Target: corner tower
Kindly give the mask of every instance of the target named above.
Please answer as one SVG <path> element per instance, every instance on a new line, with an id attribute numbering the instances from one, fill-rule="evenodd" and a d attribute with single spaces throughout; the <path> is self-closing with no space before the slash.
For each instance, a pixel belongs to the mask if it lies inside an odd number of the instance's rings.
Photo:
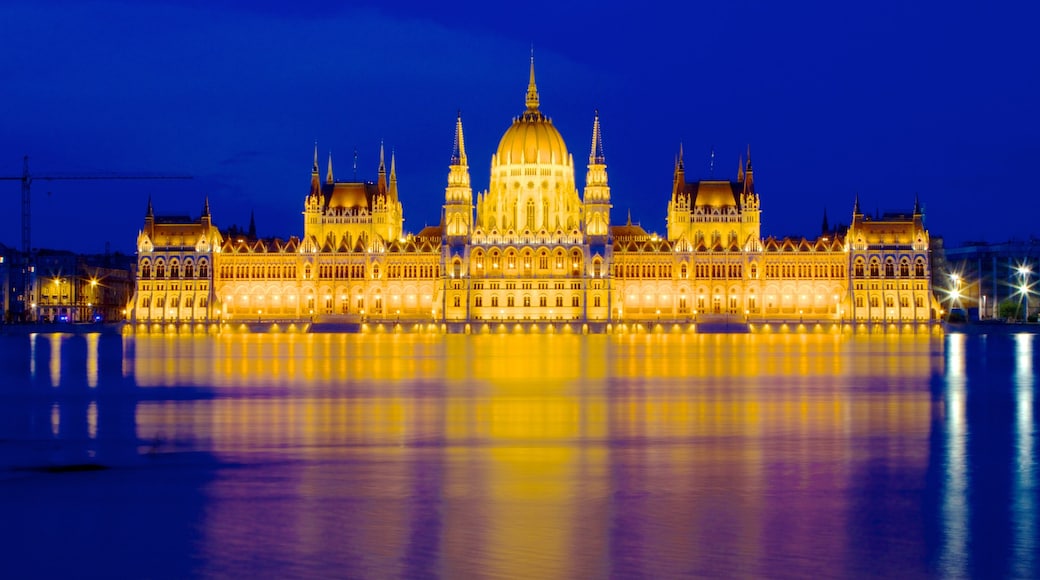
<path id="1" fill-rule="evenodd" d="M 584 193 L 586 235 L 593 237 L 605 237 L 609 231 L 611 206 L 605 159 L 603 147 L 598 109 L 595 113 L 592 135 L 592 142 Z"/>
<path id="2" fill-rule="evenodd" d="M 443 219 L 444 234 L 448 241 L 462 241 L 469 236 L 472 229 L 472 191 L 464 142 L 462 120 L 459 112 L 457 120 L 453 148 L 446 189 Z"/>

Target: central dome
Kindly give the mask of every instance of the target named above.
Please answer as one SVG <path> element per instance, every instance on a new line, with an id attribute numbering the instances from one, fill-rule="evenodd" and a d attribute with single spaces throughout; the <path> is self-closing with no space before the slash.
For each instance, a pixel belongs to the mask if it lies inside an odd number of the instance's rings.
<path id="1" fill-rule="evenodd" d="M 539 111 L 539 98 L 535 84 L 534 65 L 532 57 L 529 84 L 526 101 L 527 109 L 522 115 L 514 119 L 512 124 L 502 136 L 497 153 L 497 163 L 502 164 L 567 164 L 569 157 L 565 143 L 560 133 L 553 125 L 551 120 Z"/>

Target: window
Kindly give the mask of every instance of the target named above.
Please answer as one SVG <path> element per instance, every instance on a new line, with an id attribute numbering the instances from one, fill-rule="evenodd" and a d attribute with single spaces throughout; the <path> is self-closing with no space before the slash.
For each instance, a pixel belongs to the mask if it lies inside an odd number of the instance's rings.
<path id="1" fill-rule="evenodd" d="M 864 265 L 861 261 L 857 261 L 854 266 L 854 275 L 861 278 L 864 274 Z"/>
<path id="2" fill-rule="evenodd" d="M 687 264 L 683 263 L 680 268 L 680 277 L 684 279 L 687 278 L 688 271 Z"/>
<path id="3" fill-rule="evenodd" d="M 905 277 L 909 276 L 909 263 L 905 261 L 900 263 L 900 276 Z"/>
<path id="4" fill-rule="evenodd" d="M 523 306 L 526 307 L 530 307 L 531 305 L 531 297 L 526 295 L 523 298 Z"/>
<path id="5" fill-rule="evenodd" d="M 601 297 L 597 295 L 598 296 L 594 296 L 593 301 L 593 306 L 597 308 L 601 307 Z"/>
<path id="6" fill-rule="evenodd" d="M 539 296 L 539 306 L 543 308 L 547 306 L 547 297 L 543 296 Z"/>
<path id="7" fill-rule="evenodd" d="M 923 308 L 923 298 L 919 296 L 918 296 L 916 297 L 915 298 L 915 306 L 918 308 Z"/>
<path id="8" fill-rule="evenodd" d="M 180 271 L 179 264 L 175 261 L 171 263 L 171 278 L 180 278 Z"/>
<path id="9" fill-rule="evenodd" d="M 142 263 L 141 272 L 141 276 L 145 278 L 151 277 L 151 266 L 149 262 L 146 261 Z"/>
<path id="10" fill-rule="evenodd" d="M 544 254 L 539 256 L 539 268 L 543 270 L 548 269 L 548 256 Z"/>
<path id="11" fill-rule="evenodd" d="M 199 263 L 199 276 L 205 278 L 209 276 L 208 262 L 204 260 Z"/>
<path id="12" fill-rule="evenodd" d="M 460 307 L 461 300 L 459 296 L 454 296 L 453 301 L 453 306 L 457 308 Z"/>
<path id="13" fill-rule="evenodd" d="M 483 303 L 482 296 L 476 296 L 474 300 L 474 306 L 477 307 L 482 307 Z"/>
<path id="14" fill-rule="evenodd" d="M 924 276 L 924 263 L 919 261 L 915 265 L 915 276 L 921 277 Z"/>
<path id="15" fill-rule="evenodd" d="M 579 307 L 580 305 L 580 298 L 577 296 L 573 296 L 572 299 L 572 307 Z"/>
<path id="16" fill-rule="evenodd" d="M 165 278 L 165 264 L 161 260 L 157 262 L 156 270 L 157 272 L 157 277 L 161 278 Z"/>
<path id="17" fill-rule="evenodd" d="M 142 307 L 145 308 L 149 308 L 151 304 L 151 300 L 150 297 L 144 297 L 142 300 Z"/>
<path id="18" fill-rule="evenodd" d="M 207 308 L 208 306 L 208 298 L 206 297 L 201 297 L 199 302 L 199 306 L 202 308 Z"/>
<path id="19" fill-rule="evenodd" d="M 192 262 L 187 262 L 185 266 L 185 277 L 190 278 L 194 278 L 194 266 Z"/>
<path id="20" fill-rule="evenodd" d="M 875 277 L 879 276 L 879 264 L 875 261 L 870 263 L 870 275 L 871 277 Z"/>
<path id="21" fill-rule="evenodd" d="M 597 278 L 601 277 L 601 271 L 602 265 L 600 261 L 596 260 L 593 264 L 593 275 Z"/>
<path id="22" fill-rule="evenodd" d="M 885 267 L 885 276 L 888 277 L 893 277 L 894 275 L 894 264 L 891 262 L 886 262 Z"/>
<path id="23" fill-rule="evenodd" d="M 498 296 L 492 296 L 491 299 L 491 307 L 498 307 L 499 303 L 498 298 Z"/>
<path id="24" fill-rule="evenodd" d="M 562 307 L 563 305 L 563 297 L 561 296 L 557 296 L 555 302 L 556 307 Z"/>
<path id="25" fill-rule="evenodd" d="M 510 307 L 514 307 L 515 305 L 515 297 L 511 295 L 507 296 L 507 306 Z"/>
<path id="26" fill-rule="evenodd" d="M 862 308 L 863 306 L 863 297 L 861 296 L 856 296 L 855 300 L 855 304 L 857 308 Z"/>
<path id="27" fill-rule="evenodd" d="M 533 200 L 528 200 L 526 207 L 526 227 L 532 231 L 536 230 L 535 217 L 535 204 Z"/>
<path id="28" fill-rule="evenodd" d="M 879 301 L 877 296 L 871 296 L 870 299 L 870 306 L 873 308 L 877 308 L 879 305 Z"/>

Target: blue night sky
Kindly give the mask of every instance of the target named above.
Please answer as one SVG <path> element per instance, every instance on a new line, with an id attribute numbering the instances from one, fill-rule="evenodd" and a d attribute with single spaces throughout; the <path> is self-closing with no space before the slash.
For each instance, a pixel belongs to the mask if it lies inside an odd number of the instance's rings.
<path id="1" fill-rule="evenodd" d="M 600 109 L 616 224 L 631 216 L 650 230 L 663 232 L 674 158 L 682 141 L 689 179 L 709 177 L 710 151 L 716 151 L 715 177 L 734 178 L 739 157 L 750 143 L 763 207 L 763 234 L 816 236 L 825 207 L 831 222 L 847 222 L 857 192 L 865 211 L 908 209 L 919 194 L 930 230 L 951 243 L 1026 237 L 1038 232 L 1034 170 L 1040 157 L 1039 70 L 1035 35 L 1040 10 L 1035 2 L 804 2 L 623 3 L 583 2 L 469 3 L 353 2 L 337 9 L 317 0 L 197 1 L 177 2 L 4 2 L 0 9 L 0 175 L 18 175 L 26 153 L 34 173 L 165 172 L 192 174 L 192 182 L 35 182 L 33 246 L 89 251 L 132 250 L 150 194 L 158 214 L 198 214 L 208 194 L 217 225 L 247 224 L 252 210 L 263 236 L 300 235 L 315 139 L 320 143 L 322 173 L 331 148 L 338 179 L 351 179 L 353 150 L 359 152 L 358 178 L 375 180 L 380 139 L 395 152 L 407 230 L 439 222 L 457 109 L 462 111 L 475 194 L 487 187 L 491 155 L 511 119 L 523 110 L 530 48 L 534 44 L 542 110 L 554 119 L 574 156 L 582 186 L 594 111 Z M 18 247 L 20 219 L 17 182 L 1 182 L 0 243 Z"/>

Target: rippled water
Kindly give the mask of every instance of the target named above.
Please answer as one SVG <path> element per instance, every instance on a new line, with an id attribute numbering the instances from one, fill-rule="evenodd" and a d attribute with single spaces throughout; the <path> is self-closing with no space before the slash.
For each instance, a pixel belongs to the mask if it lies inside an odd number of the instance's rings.
<path id="1" fill-rule="evenodd" d="M 0 338 L 0 505 L 5 569 L 16 577 L 46 576 L 481 577 L 574 578 L 607 577 L 1038 576 L 1037 412 L 1035 366 L 1040 346 L 1034 336 L 767 334 L 745 335 L 302 335 L 138 336 L 58 334 Z"/>

